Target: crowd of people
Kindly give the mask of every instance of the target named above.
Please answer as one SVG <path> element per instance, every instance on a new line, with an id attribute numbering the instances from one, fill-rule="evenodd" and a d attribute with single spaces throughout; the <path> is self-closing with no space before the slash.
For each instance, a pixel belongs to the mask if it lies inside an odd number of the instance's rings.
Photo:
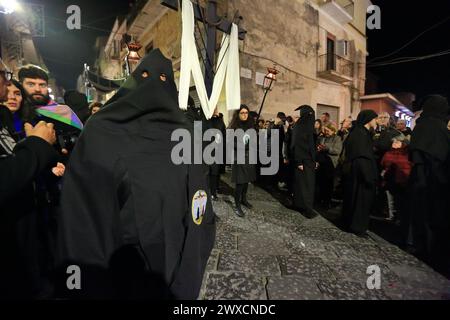
<path id="1" fill-rule="evenodd" d="M 0 284 L 0 297 L 48 299 L 72 294 L 60 286 L 66 273 L 62 266 L 79 265 L 84 269 L 83 296 L 96 298 L 143 297 L 178 298 L 196 299 L 204 270 L 214 242 L 215 218 L 211 201 L 217 201 L 221 174 L 225 173 L 225 164 L 175 166 L 171 162 L 171 133 L 178 128 L 194 130 L 194 121 L 203 121 L 205 130 L 213 128 L 222 132 L 213 141 L 225 148 L 226 126 L 222 115 L 217 110 L 209 121 L 190 98 L 188 110 L 184 113 L 178 108 L 177 93 L 171 63 L 156 49 L 146 56 L 124 85 L 105 106 L 97 102 L 89 104 L 85 95 L 74 91 L 66 92 L 63 101 L 53 101 L 48 92 L 48 73 L 38 66 L 27 65 L 20 69 L 17 81 L 4 65 L 0 66 L 0 203 L 2 222 L 0 226 L 0 248 L 3 254 L 0 273 L 7 275 Z M 378 114 L 370 110 L 361 111 L 356 119 L 346 118 L 337 126 L 326 112 L 317 120 L 315 109 L 308 105 L 300 106 L 293 117 L 279 112 L 274 120 L 266 121 L 244 104 L 235 112 L 228 129 L 265 130 L 267 139 L 272 139 L 271 132 L 277 131 L 279 167 L 278 174 L 266 177 L 258 175 L 258 165 L 250 162 L 250 137 L 236 146 L 245 156 L 245 163 L 231 165 L 236 216 L 245 217 L 243 207 L 253 209 L 248 196 L 249 184 L 258 183 L 283 190 L 291 197 L 292 206 L 309 219 L 342 203 L 342 227 L 361 237 L 367 237 L 371 216 L 382 216 L 400 226 L 402 247 L 412 250 L 443 273 L 450 273 L 450 192 L 450 108 L 445 97 L 434 95 L 425 98 L 421 104 L 421 114 L 412 130 L 404 120 L 395 120 L 387 113 Z"/>
<path id="2" fill-rule="evenodd" d="M 274 179 L 262 179 L 264 188 L 271 184 L 270 190 L 277 188 L 286 192 L 292 199 L 293 208 L 309 218 L 314 218 L 321 212 L 338 207 L 342 202 L 341 224 L 345 230 L 364 238 L 368 236 L 371 217 L 380 218 L 399 226 L 398 245 L 426 261 L 445 274 L 450 274 L 450 205 L 448 197 L 450 189 L 450 108 L 445 97 L 431 94 L 421 101 L 419 114 L 413 130 L 403 118 L 396 121 L 388 112 L 377 113 L 371 110 L 362 110 L 355 121 L 350 116 L 342 121 L 339 127 L 331 121 L 328 113 L 323 113 L 319 119 L 315 119 L 315 111 L 309 106 L 305 105 L 298 108 L 300 117 L 286 117 L 284 113 L 279 113 L 275 121 L 256 120 L 255 125 L 259 130 L 270 129 L 280 130 L 283 142 L 281 167 Z"/>

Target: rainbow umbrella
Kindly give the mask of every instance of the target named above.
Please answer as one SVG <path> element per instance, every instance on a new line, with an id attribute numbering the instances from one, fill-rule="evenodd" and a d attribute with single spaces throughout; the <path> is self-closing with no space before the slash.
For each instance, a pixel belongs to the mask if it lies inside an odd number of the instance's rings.
<path id="1" fill-rule="evenodd" d="M 69 106 L 65 105 L 61 105 L 55 102 L 51 102 L 46 106 L 40 107 L 36 109 L 36 112 L 41 115 L 61 122 L 81 130 L 83 129 L 83 125 L 79 118 Z"/>

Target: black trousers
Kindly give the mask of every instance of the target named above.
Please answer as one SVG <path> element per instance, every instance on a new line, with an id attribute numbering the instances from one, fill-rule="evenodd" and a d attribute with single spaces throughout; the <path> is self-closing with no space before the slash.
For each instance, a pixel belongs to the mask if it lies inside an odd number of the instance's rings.
<path id="1" fill-rule="evenodd" d="M 209 177 L 210 187 L 211 195 L 216 196 L 217 196 L 219 186 L 220 176 L 218 175 L 212 175 L 212 173 Z"/>
<path id="2" fill-rule="evenodd" d="M 316 178 L 315 165 L 314 163 L 304 164 L 304 170 L 302 171 L 296 168 L 295 172 L 294 195 L 294 204 L 297 210 L 309 214 L 313 213 L 315 189 Z"/>
<path id="3" fill-rule="evenodd" d="M 410 234 L 412 230 L 412 217 L 410 203 L 410 195 L 409 191 L 407 187 L 402 188 L 398 187 L 396 188 L 390 188 L 390 191 L 393 196 L 394 200 L 394 206 L 397 213 L 397 217 L 399 217 L 400 221 L 401 237 L 400 241 L 401 245 L 407 245 L 410 239 Z"/>
<path id="4" fill-rule="evenodd" d="M 239 207 L 242 202 L 242 201 L 246 201 L 247 197 L 248 187 L 248 183 L 244 183 L 246 184 L 237 184 L 236 187 L 234 197 L 236 206 Z"/>

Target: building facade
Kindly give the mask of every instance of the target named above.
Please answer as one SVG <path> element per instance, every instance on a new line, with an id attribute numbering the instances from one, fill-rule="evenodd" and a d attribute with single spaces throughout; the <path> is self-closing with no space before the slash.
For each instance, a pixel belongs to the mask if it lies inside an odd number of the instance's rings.
<path id="1" fill-rule="evenodd" d="M 218 15 L 228 17 L 243 16 L 239 26 L 247 31 L 245 39 L 240 42 L 242 103 L 246 104 L 253 110 L 258 111 L 263 97 L 262 83 L 268 67 L 275 66 L 280 71 L 277 82 L 267 97 L 262 116 L 266 119 L 273 118 L 280 111 L 292 116 L 297 106 L 308 103 L 320 114 L 324 112 L 330 113 L 333 121 L 337 123 L 350 115 L 355 116 L 361 108 L 360 97 L 364 95 L 367 50 L 366 27 L 366 13 L 371 1 L 367 0 L 279 0 L 275 3 L 269 0 L 258 0 L 258 5 L 250 5 L 248 1 L 240 0 L 217 0 Z M 116 41 L 120 43 L 120 33 L 127 33 L 142 45 L 141 56 L 153 48 L 160 48 L 164 55 L 173 61 L 176 78 L 179 71 L 181 50 L 181 18 L 180 13 L 161 5 L 160 0 L 140 0 L 135 6 L 125 20 L 116 23 L 104 52 L 103 60 L 107 61 L 112 59 Z M 120 45 L 119 64 L 108 64 L 100 69 L 105 77 L 114 77 L 123 71 L 123 62 L 127 51 Z M 206 38 L 201 25 L 197 32 L 198 41 Z M 219 109 L 225 114 L 226 107 L 224 97 L 219 101 Z M 221 34 L 217 40 L 219 49 Z M 205 6 L 205 1 L 199 1 Z"/>
<path id="2" fill-rule="evenodd" d="M 18 78 L 18 72 L 20 68 L 28 64 L 38 65 L 45 70 L 49 71 L 34 41 L 34 37 L 41 37 L 45 35 L 43 26 L 44 22 L 43 5 L 33 4 L 21 4 L 21 10 L 5 15 L 0 13 L 0 56 L 4 62 L 14 74 L 16 79 Z M 63 89 L 59 86 L 50 71 L 49 76 L 49 84 L 51 99 L 57 99 L 63 97 L 64 93 Z"/>
<path id="3" fill-rule="evenodd" d="M 389 114 L 394 121 L 401 120 L 399 119 L 407 121 L 407 126 L 411 127 L 411 122 L 414 116 L 413 112 L 409 106 L 403 103 L 395 96 L 389 93 L 384 93 L 382 94 L 367 95 L 361 97 L 361 110 L 373 110 L 379 114 L 385 112 Z M 403 94 L 402 97 L 411 97 L 412 94 Z"/>

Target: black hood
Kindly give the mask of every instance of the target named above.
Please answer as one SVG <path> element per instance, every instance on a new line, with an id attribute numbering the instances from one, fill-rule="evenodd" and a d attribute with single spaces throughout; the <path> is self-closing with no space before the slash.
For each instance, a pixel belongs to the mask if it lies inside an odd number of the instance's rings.
<path id="1" fill-rule="evenodd" d="M 67 91 L 64 95 L 64 100 L 65 104 L 69 106 L 77 115 L 83 123 L 86 121 L 89 116 L 89 105 L 88 100 L 86 95 L 77 91 L 73 90 L 69 91 Z"/>
<path id="2" fill-rule="evenodd" d="M 364 110 L 360 112 L 357 118 L 356 123 L 358 125 L 363 126 L 369 123 L 374 119 L 378 117 L 378 115 L 375 111 L 371 110 Z"/>
<path id="3" fill-rule="evenodd" d="M 311 106 L 307 105 L 303 105 L 296 109 L 296 111 L 300 111 L 300 116 L 299 123 L 302 128 L 303 131 L 307 131 L 309 133 L 314 133 L 315 112 L 313 108 Z"/>
<path id="4" fill-rule="evenodd" d="M 300 118 L 294 126 L 292 135 L 293 133 L 291 144 L 291 149 L 294 155 L 295 160 L 301 162 L 305 159 L 309 159 L 316 162 L 316 150 L 314 134 L 315 111 L 310 105 L 304 105 L 296 109 L 296 111 L 300 111 Z"/>
<path id="5" fill-rule="evenodd" d="M 441 119 L 445 121 L 447 119 L 450 109 L 448 101 L 445 97 L 438 95 L 430 95 L 423 100 L 422 107 L 423 113 L 422 111 L 421 117 L 428 118 L 426 117 L 432 118 Z"/>
<path id="6" fill-rule="evenodd" d="M 441 161 L 445 161 L 450 151 L 450 143 L 447 126 L 447 118 L 449 110 L 448 100 L 445 97 L 436 95 L 432 95 L 425 98 L 422 103 L 423 111 L 412 134 L 410 148 L 413 152 L 416 150 L 427 154 L 432 157 Z"/>
<path id="7" fill-rule="evenodd" d="M 142 59 L 142 61 L 136 69 L 121 87 L 115 96 L 106 103 L 104 108 L 94 116 L 99 121 L 104 121 L 118 123 L 127 123 L 140 118 L 145 117 L 149 121 L 184 124 L 185 122 L 183 115 L 179 108 L 177 98 L 178 96 L 171 61 L 165 58 L 159 49 L 155 49 Z M 163 73 L 167 79 L 164 83 L 160 78 Z M 145 71 L 149 77 L 142 76 Z M 126 108 L 124 104 L 128 105 Z"/>

